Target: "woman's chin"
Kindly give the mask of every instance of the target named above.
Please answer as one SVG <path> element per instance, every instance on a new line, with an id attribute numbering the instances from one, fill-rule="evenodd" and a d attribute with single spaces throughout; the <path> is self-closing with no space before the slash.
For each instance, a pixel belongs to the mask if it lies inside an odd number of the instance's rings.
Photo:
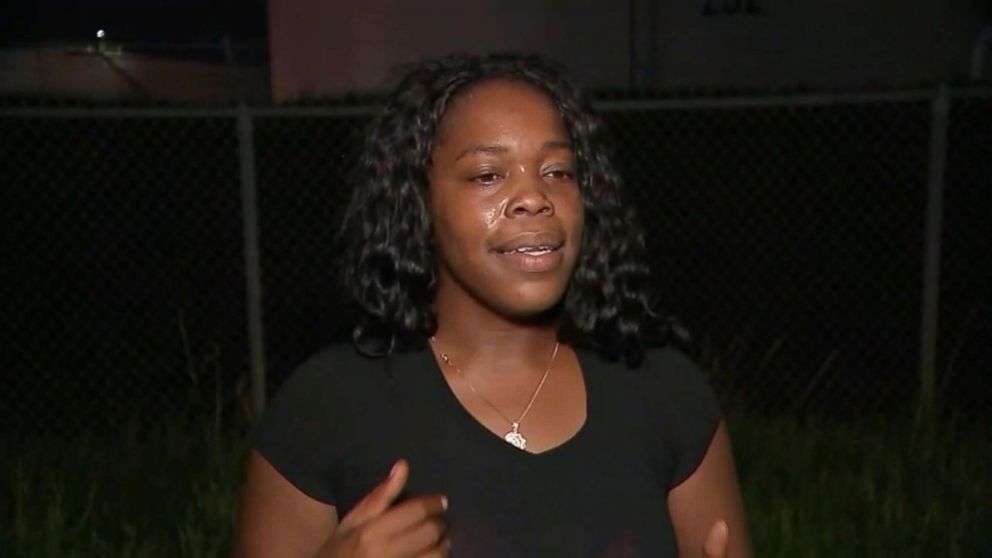
<path id="1" fill-rule="evenodd" d="M 518 299 L 503 309 L 503 314 L 512 321 L 525 325 L 540 325 L 553 323 L 557 321 L 562 311 L 562 300 L 560 296 L 535 299 Z"/>

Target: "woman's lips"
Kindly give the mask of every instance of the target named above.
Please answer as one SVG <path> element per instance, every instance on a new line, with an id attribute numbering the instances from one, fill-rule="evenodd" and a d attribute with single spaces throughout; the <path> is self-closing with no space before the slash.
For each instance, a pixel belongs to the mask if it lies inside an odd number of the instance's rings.
<path id="1" fill-rule="evenodd" d="M 494 252 L 500 259 L 513 267 L 525 272 L 543 272 L 552 270 L 561 265 L 563 256 L 561 247 L 545 251 L 544 253 L 510 252 L 504 252 L 498 251 Z"/>

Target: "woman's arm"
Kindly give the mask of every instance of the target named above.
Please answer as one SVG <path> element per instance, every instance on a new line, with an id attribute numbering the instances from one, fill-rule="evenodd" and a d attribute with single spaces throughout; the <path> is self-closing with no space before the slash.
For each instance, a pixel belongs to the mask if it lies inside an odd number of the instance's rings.
<path id="1" fill-rule="evenodd" d="M 700 465 L 688 478 L 670 491 L 668 497 L 668 505 L 679 548 L 679 555 L 683 558 L 745 558 L 751 556 L 750 540 L 729 438 L 724 424 L 721 420 Z M 716 524 L 721 521 L 725 522 L 730 535 L 722 545 Z"/>
<path id="2" fill-rule="evenodd" d="M 234 558 L 379 558 L 384 556 L 430 558 L 444 558 L 448 556 L 449 542 L 445 536 L 444 512 L 447 508 L 447 498 L 442 495 L 427 495 L 412 497 L 396 503 L 408 479 L 409 469 L 405 460 L 398 461 L 387 478 L 374 488 L 339 521 L 334 507 L 310 498 L 290 483 L 257 451 L 253 451 L 249 458 L 247 479 L 244 490 L 241 519 L 235 543 Z"/>
<path id="3" fill-rule="evenodd" d="M 239 524 L 237 529 L 234 554 L 234 558 L 268 558 L 272 557 L 303 558 L 314 558 L 338 525 L 336 508 L 309 497 L 290 483 L 257 451 L 252 451 L 248 459 L 246 481 L 243 489 Z"/>

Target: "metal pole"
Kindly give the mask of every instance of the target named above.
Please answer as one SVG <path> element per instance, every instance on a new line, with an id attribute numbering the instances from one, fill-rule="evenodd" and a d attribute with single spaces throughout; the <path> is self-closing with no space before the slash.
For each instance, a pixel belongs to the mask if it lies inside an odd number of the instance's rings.
<path id="1" fill-rule="evenodd" d="M 242 100 L 238 108 L 237 125 L 242 201 L 245 270 L 247 305 L 248 337 L 250 356 L 250 379 L 253 411 L 256 417 L 263 411 L 266 399 L 265 356 L 258 219 L 257 197 L 253 137 L 253 123 L 245 104 Z"/>
<path id="2" fill-rule="evenodd" d="M 638 48 L 636 28 L 637 0 L 628 0 L 628 65 L 628 88 L 634 88 L 638 82 L 637 72 L 638 66 Z"/>
<path id="3" fill-rule="evenodd" d="M 926 209 L 921 330 L 920 377 L 918 411 L 918 419 L 931 410 L 934 403 L 938 331 L 943 199 L 945 184 L 945 173 L 948 139 L 950 99 L 948 87 L 944 84 L 940 86 L 932 101 L 931 128 L 928 173 L 928 192 Z"/>
<path id="4" fill-rule="evenodd" d="M 657 85 L 656 77 L 657 75 L 657 67 L 658 33 L 659 19 L 658 0 L 648 0 L 648 16 L 646 48 L 646 61 L 645 78 L 649 89 L 654 89 Z"/>
<path id="5" fill-rule="evenodd" d="M 222 41 L 222 48 L 231 70 L 232 85 L 238 100 L 237 115 L 237 127 L 240 179 L 242 199 L 243 241 L 246 289 L 247 321 L 250 365 L 249 374 L 252 408 L 255 418 L 259 417 L 264 409 L 266 401 L 265 345 L 264 340 L 262 294 L 259 238 L 253 121 L 249 112 L 234 53 L 229 37 L 225 36 Z"/>
<path id="6" fill-rule="evenodd" d="M 992 25 L 985 25 L 977 36 L 973 44 L 970 60 L 970 69 L 969 76 L 971 80 L 976 81 L 981 80 L 985 71 L 986 62 L 986 55 L 988 51 L 988 46 L 992 39 Z"/>
<path id="7" fill-rule="evenodd" d="M 656 40 L 657 14 L 656 0 L 631 0 L 628 4 L 628 25 L 630 57 L 630 87 L 645 89 L 651 87 L 654 71 L 656 45 L 652 44 Z"/>

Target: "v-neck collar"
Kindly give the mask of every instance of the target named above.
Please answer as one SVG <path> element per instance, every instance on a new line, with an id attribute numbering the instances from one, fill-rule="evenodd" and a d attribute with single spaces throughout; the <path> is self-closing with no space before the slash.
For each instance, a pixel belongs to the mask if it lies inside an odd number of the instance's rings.
<path id="1" fill-rule="evenodd" d="M 459 421 L 472 436 L 510 456 L 534 460 L 545 459 L 571 451 L 576 446 L 582 443 L 590 429 L 590 422 L 595 420 L 596 405 L 595 400 L 594 374 L 590 374 L 589 360 L 591 356 L 586 350 L 574 348 L 584 382 L 585 400 L 585 420 L 578 430 L 570 437 L 557 445 L 537 453 L 516 448 L 491 431 L 467 410 L 454 393 L 432 351 L 429 346 L 418 352 L 418 358 L 422 358 L 423 370 L 429 377 L 429 381 L 452 418 Z"/>

